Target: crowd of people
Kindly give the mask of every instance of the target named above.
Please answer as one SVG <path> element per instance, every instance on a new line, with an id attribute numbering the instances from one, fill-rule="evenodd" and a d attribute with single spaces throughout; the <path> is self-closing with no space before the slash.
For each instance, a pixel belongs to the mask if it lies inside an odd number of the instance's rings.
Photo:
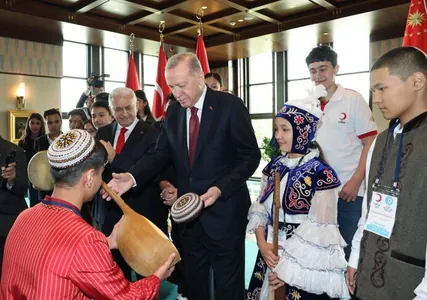
<path id="1" fill-rule="evenodd" d="M 423 155 L 427 109 L 427 55 L 414 47 L 395 48 L 384 55 L 372 66 L 370 81 L 373 102 L 390 122 L 389 128 L 379 134 L 367 101 L 357 91 L 349 90 L 334 81 L 339 70 L 338 55 L 329 46 L 317 46 L 306 57 L 307 69 L 314 86 L 304 98 L 288 100 L 276 113 L 271 144 L 279 153 L 263 168 L 259 198 L 251 201 L 246 183 L 259 165 L 261 156 L 248 110 L 241 99 L 225 91 L 222 79 L 218 73 L 204 74 L 196 56 L 191 53 L 177 54 L 168 59 L 164 76 L 172 92 L 168 97 L 164 117 L 159 121 L 153 117 L 144 91 L 121 87 L 105 94 L 102 83 L 92 76 L 75 109 L 67 113 L 71 131 L 61 133 L 62 113 L 55 108 L 30 116 L 18 146 L 0 137 L 0 156 L 5 162 L 1 170 L 0 207 L 1 299 L 155 299 L 159 296 L 160 282 L 168 278 L 178 286 L 178 299 L 204 300 L 212 299 L 267 300 L 272 292 L 286 287 L 283 300 L 346 299 L 376 300 L 401 299 L 427 299 L 426 256 L 425 222 Z M 117 234 L 123 212 L 100 187 L 103 180 L 134 210 L 147 218 L 172 239 L 183 260 L 172 267 L 173 255 L 149 277 L 136 276 L 117 248 Z M 203 213 L 193 221 L 168 225 L 169 209 L 181 195 L 197 193 L 204 204 Z M 27 177 L 27 165 L 35 153 L 46 150 L 54 185 L 53 191 L 37 191 Z M 259 250 L 249 285 L 245 290 L 245 240 L 247 232 L 255 234 Z M 274 202 L 275 176 L 280 176 L 280 208 L 275 216 Z M 273 237 L 278 234 L 279 252 L 274 254 Z M 274 217 L 279 219 L 278 232 L 274 232 Z M 30 208 L 24 203 L 27 194 Z"/>

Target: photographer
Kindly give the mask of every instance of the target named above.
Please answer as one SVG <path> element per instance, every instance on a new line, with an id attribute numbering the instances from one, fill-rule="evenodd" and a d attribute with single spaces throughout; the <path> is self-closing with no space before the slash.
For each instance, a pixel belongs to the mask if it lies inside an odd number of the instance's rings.
<path id="1" fill-rule="evenodd" d="M 104 93 L 104 82 L 102 79 L 103 77 L 107 77 L 110 75 L 105 75 L 97 76 L 96 74 L 92 73 L 92 75 L 88 78 L 87 79 L 87 88 L 83 93 L 80 98 L 76 106 L 76 108 L 85 108 L 86 111 L 87 109 L 87 114 L 90 115 L 90 111 L 97 95 Z M 86 105 L 86 107 L 83 106 Z"/>
<path id="2" fill-rule="evenodd" d="M 0 135 L 0 161 L 1 165 L 0 188 L 0 276 L 3 257 L 3 252 L 7 235 L 20 212 L 27 208 L 24 197 L 27 191 L 28 186 L 27 181 L 26 159 L 23 149 L 16 145 L 4 139 Z"/>

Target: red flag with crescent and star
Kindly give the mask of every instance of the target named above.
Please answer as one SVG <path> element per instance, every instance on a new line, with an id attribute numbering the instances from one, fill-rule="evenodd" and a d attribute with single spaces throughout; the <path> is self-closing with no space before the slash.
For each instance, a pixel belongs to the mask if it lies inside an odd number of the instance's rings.
<path id="1" fill-rule="evenodd" d="M 425 53 L 427 53 L 427 9 L 425 0 L 411 0 L 405 31 L 403 42 L 403 46 L 410 46 L 417 47 Z"/>
<path id="2" fill-rule="evenodd" d="M 125 86 L 135 91 L 140 89 L 139 81 L 135 62 L 133 56 L 133 55 L 132 51 L 129 57 L 128 67 L 126 81 Z"/>
<path id="3" fill-rule="evenodd" d="M 210 72 L 206 48 L 204 42 L 203 37 L 200 33 L 197 40 L 196 49 L 196 55 L 198 58 L 201 64 L 202 69 L 205 75 L 206 74 Z"/>
<path id="4" fill-rule="evenodd" d="M 155 87 L 152 112 L 154 117 L 158 120 L 164 117 L 165 113 L 166 104 L 167 97 L 170 92 L 170 89 L 166 82 L 165 75 L 165 68 L 167 63 L 167 59 L 165 53 L 163 49 L 163 43 L 160 43 L 158 59 L 157 71 Z"/>

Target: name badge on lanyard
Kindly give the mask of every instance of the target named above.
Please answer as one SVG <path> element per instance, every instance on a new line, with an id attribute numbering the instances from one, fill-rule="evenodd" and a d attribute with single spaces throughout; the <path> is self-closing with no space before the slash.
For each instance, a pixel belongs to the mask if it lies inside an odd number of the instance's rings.
<path id="1" fill-rule="evenodd" d="M 378 235 L 388 239 L 390 238 L 395 222 L 398 198 L 398 191 L 393 190 L 393 188 L 379 186 L 373 187 L 373 189 L 371 202 L 368 217 L 366 221 L 364 229 Z"/>
<path id="2" fill-rule="evenodd" d="M 384 158 L 390 130 L 388 131 L 385 145 L 380 163 L 378 167 L 377 174 L 372 189 L 372 197 L 370 204 L 368 216 L 363 229 L 388 239 L 392 236 L 393 228 L 395 223 L 398 199 L 399 194 L 398 183 L 402 156 L 403 132 L 401 133 L 398 152 L 397 154 L 395 171 L 393 185 L 392 187 L 384 186 L 380 185 L 380 178 L 383 171 Z"/>

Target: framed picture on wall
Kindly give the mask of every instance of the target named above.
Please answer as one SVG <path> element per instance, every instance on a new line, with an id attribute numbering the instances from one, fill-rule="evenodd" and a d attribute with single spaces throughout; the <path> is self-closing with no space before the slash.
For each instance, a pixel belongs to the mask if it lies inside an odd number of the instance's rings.
<path id="1" fill-rule="evenodd" d="M 14 143 L 17 144 L 21 137 L 25 134 L 25 130 L 28 118 L 31 114 L 35 112 L 36 111 L 30 110 L 9 110 L 8 112 L 9 128 L 9 140 Z"/>

